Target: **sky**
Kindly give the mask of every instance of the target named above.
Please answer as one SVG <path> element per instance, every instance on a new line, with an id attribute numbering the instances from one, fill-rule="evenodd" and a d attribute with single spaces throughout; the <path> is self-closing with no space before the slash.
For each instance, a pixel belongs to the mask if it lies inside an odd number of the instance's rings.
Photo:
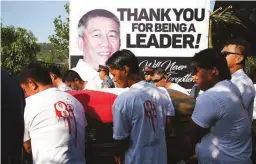
<path id="1" fill-rule="evenodd" d="M 57 0 L 53 1 L 39 0 L 21 1 L 23 0 L 16 1 L 10 0 L 1 0 L 1 14 L 2 22 L 4 27 L 7 26 L 12 25 L 16 27 L 19 27 L 24 28 L 31 31 L 36 37 L 40 43 L 45 42 L 49 42 L 48 37 L 49 35 L 54 34 L 54 27 L 53 20 L 60 15 L 63 19 L 67 17 L 68 15 L 65 10 L 64 6 L 67 1 L 63 1 Z M 211 1 L 211 10 L 213 9 L 214 5 L 214 1 Z"/>
<path id="2" fill-rule="evenodd" d="M 36 36 L 38 40 L 37 42 L 49 42 L 48 37 L 50 34 L 54 34 L 54 26 L 53 22 L 55 17 L 56 19 L 60 14 L 64 20 L 68 15 L 65 10 L 64 6 L 67 1 L 47 1 L 43 0 L 39 1 L 34 0 L 32 1 L 19 1 L 1 0 L 1 13 L 2 23 L 4 27 L 7 26 L 12 25 L 16 27 L 20 27 L 29 30 Z"/>

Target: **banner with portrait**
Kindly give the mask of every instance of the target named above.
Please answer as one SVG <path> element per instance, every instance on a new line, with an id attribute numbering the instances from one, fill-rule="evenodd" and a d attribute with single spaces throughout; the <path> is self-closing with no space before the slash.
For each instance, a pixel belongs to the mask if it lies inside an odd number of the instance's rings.
<path id="1" fill-rule="evenodd" d="M 192 80 L 190 66 L 190 58 L 197 52 L 208 47 L 208 38 L 210 1 L 206 0 L 183 0 L 179 1 L 173 0 L 163 0 L 159 1 L 147 0 L 138 0 L 121 1 L 107 0 L 109 1 L 99 0 L 90 1 L 82 0 L 75 0 L 70 2 L 70 68 L 75 67 L 79 59 L 83 59 L 91 65 L 105 64 L 105 61 L 116 51 L 120 49 L 130 49 L 138 58 L 141 69 L 145 66 L 158 67 L 163 67 L 167 72 L 170 80 L 181 85 L 186 88 L 192 88 Z"/>

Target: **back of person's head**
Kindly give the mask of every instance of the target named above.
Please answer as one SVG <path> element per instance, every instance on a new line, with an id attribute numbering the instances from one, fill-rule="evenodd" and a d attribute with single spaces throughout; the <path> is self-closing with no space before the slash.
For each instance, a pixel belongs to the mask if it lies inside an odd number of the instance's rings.
<path id="1" fill-rule="evenodd" d="M 119 29 L 120 29 L 120 22 L 117 16 L 111 12 L 107 10 L 103 9 L 95 9 L 93 10 L 92 10 L 83 15 L 81 19 L 79 20 L 78 27 L 78 33 L 79 37 L 83 38 L 84 36 L 84 31 L 87 26 L 88 23 L 90 19 L 98 17 L 103 17 L 111 19 L 115 21 Z"/>
<path id="2" fill-rule="evenodd" d="M 165 75 L 167 75 L 167 72 L 165 71 L 166 70 L 161 67 L 158 67 L 154 69 L 154 74 Z"/>
<path id="3" fill-rule="evenodd" d="M 248 55 L 249 57 L 251 52 L 250 48 L 250 44 L 245 40 L 241 38 L 237 38 L 229 40 L 228 40 L 224 43 L 223 47 L 230 46 L 230 45 L 234 45 L 237 50 L 238 48 L 241 54 L 240 55 L 244 56 L 244 57 L 241 63 L 244 67 L 245 63 L 245 61 Z"/>
<path id="4" fill-rule="evenodd" d="M 1 116 L 2 114 L 1 123 L 1 141 L 2 139 L 1 147 L 3 151 L 1 153 L 1 162 L 7 164 L 17 164 L 21 162 L 20 160 L 22 156 L 23 141 L 24 129 L 24 117 L 25 99 L 24 94 L 18 83 L 5 71 L 1 68 L 1 96 L 2 94 L 1 101 Z"/>
<path id="5" fill-rule="evenodd" d="M 192 57 L 192 61 L 191 66 L 193 68 L 197 67 L 205 69 L 212 69 L 215 67 L 219 72 L 219 80 L 230 80 L 231 78 L 231 73 L 229 69 L 227 64 L 227 60 L 225 58 L 220 52 L 213 48 L 207 48 L 209 49 L 205 49 L 197 53 Z"/>
<path id="6" fill-rule="evenodd" d="M 34 81 L 43 85 L 51 85 L 52 83 L 52 81 L 49 74 L 48 70 L 44 67 L 37 63 L 30 63 L 18 76 L 19 82 L 23 84 L 26 84 L 28 81 L 30 79 Z"/>
<path id="7" fill-rule="evenodd" d="M 57 78 L 61 78 L 62 76 L 60 70 L 57 66 L 53 65 L 50 65 L 48 68 L 49 73 L 54 74 Z"/>
<path id="8" fill-rule="evenodd" d="M 76 80 L 83 81 L 80 76 L 77 72 L 72 70 L 69 70 L 65 72 L 63 76 L 63 82 L 74 82 Z"/>
<path id="9" fill-rule="evenodd" d="M 112 69 L 123 70 L 125 65 L 127 67 L 129 68 L 128 73 L 129 75 L 133 74 L 138 75 L 140 74 L 139 64 L 137 59 L 135 55 L 129 50 L 125 49 L 115 52 L 106 62 L 106 65 Z"/>

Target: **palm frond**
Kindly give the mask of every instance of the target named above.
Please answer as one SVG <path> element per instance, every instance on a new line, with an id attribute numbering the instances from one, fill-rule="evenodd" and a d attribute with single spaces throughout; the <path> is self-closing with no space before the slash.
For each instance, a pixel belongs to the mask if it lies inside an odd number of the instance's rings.
<path id="1" fill-rule="evenodd" d="M 230 6 L 223 11 L 220 11 L 223 9 L 221 8 L 218 9 L 210 15 L 210 19 L 214 22 L 216 23 L 223 22 L 229 24 L 237 24 L 243 26 L 245 29 L 246 27 L 243 23 L 238 17 L 233 14 L 233 11 L 229 11 L 227 10 L 233 7 L 231 6 Z"/>

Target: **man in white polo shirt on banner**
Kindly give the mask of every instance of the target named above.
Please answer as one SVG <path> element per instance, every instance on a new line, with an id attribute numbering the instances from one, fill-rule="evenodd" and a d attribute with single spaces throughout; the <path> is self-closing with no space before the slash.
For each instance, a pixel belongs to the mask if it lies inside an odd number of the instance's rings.
<path id="1" fill-rule="evenodd" d="M 83 15 L 79 22 L 78 27 L 78 36 L 79 34 L 78 44 L 79 48 L 83 51 L 83 59 L 79 60 L 76 66 L 73 70 L 79 73 L 80 77 L 85 81 L 92 81 L 96 84 L 97 88 L 101 88 L 102 80 L 99 78 L 97 70 L 99 65 L 105 65 L 106 60 L 115 52 L 119 50 L 121 42 L 120 41 L 120 22 L 118 18 L 114 14 L 109 11 L 102 9 L 96 9 L 90 11 Z"/>
<path id="2" fill-rule="evenodd" d="M 21 85 L 29 97 L 26 100 L 26 105 L 24 115 L 25 128 L 24 135 L 24 147 L 28 153 L 32 153 L 33 159 L 33 163 L 38 164 L 59 164 L 63 163 L 68 164 L 85 164 L 85 130 L 87 123 L 85 117 L 84 109 L 80 102 L 71 95 L 53 86 L 50 76 L 47 70 L 36 64 L 37 65 L 31 65 L 20 74 L 20 79 Z"/>
<path id="3" fill-rule="evenodd" d="M 152 83 L 149 83 L 141 80 L 138 61 L 134 54 L 128 50 L 122 50 L 116 52 L 107 60 L 106 64 L 109 68 L 110 73 L 113 75 L 113 80 L 118 88 L 123 88 L 130 87 L 130 89 L 124 92 L 117 97 L 113 105 L 113 112 L 114 132 L 113 137 L 119 145 L 117 148 L 118 153 L 125 152 L 125 164 L 140 164 L 144 163 L 159 164 L 167 164 L 167 155 L 165 133 L 166 121 L 168 116 L 174 116 L 174 107 L 166 90 L 159 88 Z"/>

